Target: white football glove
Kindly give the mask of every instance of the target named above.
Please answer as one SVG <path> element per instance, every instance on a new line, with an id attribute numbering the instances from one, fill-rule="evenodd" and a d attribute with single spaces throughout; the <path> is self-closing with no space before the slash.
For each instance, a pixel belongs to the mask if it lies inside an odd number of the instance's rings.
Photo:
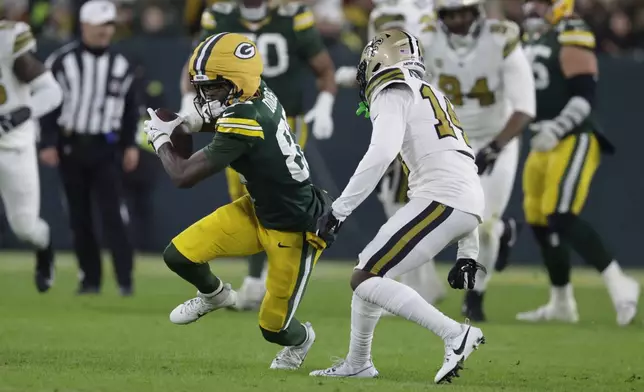
<path id="1" fill-rule="evenodd" d="M 333 132 L 333 126 L 332 112 L 334 100 L 334 96 L 330 93 L 326 91 L 321 91 L 313 108 L 304 116 L 304 120 L 306 123 L 313 122 L 312 129 L 313 136 L 319 139 L 326 139 L 330 138 Z"/>
<path id="2" fill-rule="evenodd" d="M 335 76 L 336 85 L 337 84 L 343 87 L 354 87 L 356 84 L 356 80 L 357 68 L 352 66 L 342 66 L 336 69 Z"/>
<path id="3" fill-rule="evenodd" d="M 531 149 L 535 151 L 546 152 L 551 150 L 556 147 L 566 130 L 558 123 L 552 120 L 543 120 L 530 125 L 530 130 L 536 133 L 531 140 Z"/>
<path id="4" fill-rule="evenodd" d="M 170 136 L 175 128 L 182 123 L 183 119 L 180 117 L 168 122 L 163 121 L 158 117 L 153 109 L 148 108 L 147 111 L 151 119 L 144 122 L 144 132 L 146 133 L 148 142 L 154 147 L 156 153 L 162 145 L 166 143 L 171 143 Z"/>

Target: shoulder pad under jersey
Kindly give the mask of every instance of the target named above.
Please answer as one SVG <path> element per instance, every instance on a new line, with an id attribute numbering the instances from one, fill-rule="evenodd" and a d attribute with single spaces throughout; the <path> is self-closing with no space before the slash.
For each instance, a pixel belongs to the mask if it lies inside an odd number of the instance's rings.
<path id="1" fill-rule="evenodd" d="M 514 50 L 521 42 L 521 32 L 519 27 L 514 21 L 490 19 L 486 21 L 485 28 L 487 28 L 491 34 L 492 38 L 499 46 L 503 48 L 503 56 L 504 58 L 511 54 Z"/>
<path id="2" fill-rule="evenodd" d="M 367 84 L 365 91 L 365 95 L 369 103 L 373 102 L 375 96 L 386 87 L 395 84 L 408 84 L 408 79 L 411 77 L 405 69 L 397 68 L 388 68 L 380 71 L 373 75 L 369 82 Z"/>
<path id="3" fill-rule="evenodd" d="M 258 121 L 259 115 L 254 105 L 250 102 L 243 102 L 229 106 L 218 118 L 216 122 L 216 131 L 221 133 L 252 138 L 264 138 L 264 133 L 262 128 Z"/>
<path id="4" fill-rule="evenodd" d="M 563 46 L 575 46 L 594 50 L 596 46 L 596 40 L 594 34 L 588 25 L 583 19 L 576 17 L 572 17 L 561 20 L 555 27 L 559 43 Z"/>
<path id="5" fill-rule="evenodd" d="M 28 24 L 22 22 L 4 21 L 0 21 L 0 57 L 13 60 L 30 51 L 34 51 L 36 48 L 36 41 Z"/>

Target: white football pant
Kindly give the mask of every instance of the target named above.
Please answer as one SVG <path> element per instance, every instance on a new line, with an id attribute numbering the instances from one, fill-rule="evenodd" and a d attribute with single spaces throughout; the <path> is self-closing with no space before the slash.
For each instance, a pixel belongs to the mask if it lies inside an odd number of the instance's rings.
<path id="1" fill-rule="evenodd" d="M 29 243 L 39 249 L 43 249 L 48 246 L 50 237 L 48 224 L 40 218 L 40 186 L 35 144 L 31 143 L 21 149 L 0 149 L 0 192 L 9 225 L 14 234 L 21 240 Z"/>

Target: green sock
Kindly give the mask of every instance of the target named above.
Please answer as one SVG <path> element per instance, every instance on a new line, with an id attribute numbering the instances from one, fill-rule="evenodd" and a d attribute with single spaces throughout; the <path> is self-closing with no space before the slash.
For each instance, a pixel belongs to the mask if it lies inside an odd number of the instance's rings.
<path id="1" fill-rule="evenodd" d="M 559 238 L 558 243 L 554 243 L 552 236 L 553 232 L 546 226 L 538 226 L 532 225 L 533 232 L 541 250 L 542 256 L 552 284 L 558 287 L 564 286 L 570 282 L 570 273 L 571 267 L 568 248 Z"/>
<path id="2" fill-rule="evenodd" d="M 613 258 L 605 247 L 598 233 L 594 230 L 592 226 L 576 215 L 570 214 L 558 214 L 553 216 L 550 220 L 555 222 L 557 229 L 576 252 L 590 265 L 594 267 L 601 273 L 613 260 Z"/>
<path id="3" fill-rule="evenodd" d="M 303 344 L 307 337 L 307 330 L 297 319 L 293 318 L 287 328 L 279 332 L 274 332 L 268 331 L 260 327 L 260 329 L 265 339 L 270 342 L 278 344 L 282 346 L 297 346 Z"/>
<path id="4" fill-rule="evenodd" d="M 215 292 L 220 287 L 222 283 L 220 279 L 211 273 L 209 265 L 206 263 L 200 264 L 192 262 L 180 253 L 171 242 L 164 252 L 163 257 L 166 264 L 170 269 L 185 280 L 192 284 L 202 293 L 206 294 Z"/>
<path id="5" fill-rule="evenodd" d="M 248 264 L 249 268 L 248 272 L 248 276 L 255 278 L 261 278 L 266 258 L 266 254 L 263 252 L 250 256 L 248 259 Z"/>

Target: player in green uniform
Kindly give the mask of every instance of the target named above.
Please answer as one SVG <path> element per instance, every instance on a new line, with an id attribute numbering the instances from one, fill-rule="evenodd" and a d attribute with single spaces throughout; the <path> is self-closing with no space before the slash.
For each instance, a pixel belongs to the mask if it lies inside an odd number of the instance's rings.
<path id="1" fill-rule="evenodd" d="M 640 289 L 638 282 L 624 274 L 591 225 L 579 216 L 587 197 L 592 179 L 599 164 L 602 153 L 612 154 L 615 148 L 599 130 L 593 116 L 597 78 L 597 59 L 594 53 L 595 37 L 583 20 L 573 14 L 574 0 L 529 0 L 526 5 L 526 53 L 532 58 L 537 94 L 537 111 L 535 121 L 530 127 L 534 134 L 531 140 L 531 152 L 526 162 L 523 175 L 524 201 L 524 214 L 540 247 L 552 284 L 550 300 L 547 304 L 533 311 L 518 314 L 517 318 L 525 321 L 558 320 L 570 322 L 578 322 L 577 308 L 570 282 L 569 248 L 573 249 L 602 274 L 617 313 L 617 323 L 624 326 L 632 321 L 636 313 Z"/>
<path id="2" fill-rule="evenodd" d="M 233 32 L 245 35 L 256 44 L 264 62 L 263 79 L 275 93 L 284 106 L 290 128 L 295 133 L 297 142 L 304 149 L 308 135 L 307 125 L 304 116 L 302 78 L 306 67 L 310 67 L 316 75 L 320 92 L 311 116 L 313 120 L 313 135 L 319 139 L 325 139 L 331 136 L 333 128 L 331 113 L 336 89 L 333 63 L 314 24 L 314 16 L 308 7 L 299 3 L 291 3 L 272 8 L 265 0 L 244 0 L 239 2 L 225 2 L 215 3 L 203 13 L 201 22 L 202 28 L 200 40 L 213 34 L 223 32 Z M 265 255 L 260 254 L 249 257 L 249 274 L 239 291 L 240 297 L 237 304 L 238 310 L 255 309 L 259 307 L 265 291 L 264 279 L 262 277 Z M 235 170 L 227 169 L 226 173 L 231 200 L 235 200 L 246 193 Z M 181 112 L 193 110 L 194 89 L 190 86 L 186 71 L 182 80 L 183 103 Z"/>
<path id="3" fill-rule="evenodd" d="M 215 125 L 215 134 L 211 144 L 184 160 L 176 153 L 170 139 L 170 133 L 185 119 L 181 117 L 169 122 L 162 122 L 152 110 L 148 109 L 151 119 L 146 125 L 147 134 L 171 179 L 178 187 L 189 187 L 229 166 L 233 167 L 244 180 L 249 193 L 203 218 L 175 237 L 164 252 L 164 259 L 169 268 L 199 289 L 197 296 L 176 307 L 170 314 L 170 320 L 177 324 L 187 324 L 214 310 L 235 305 L 238 294 L 211 272 L 207 262 L 219 257 L 237 257 L 266 252 L 268 259 L 267 291 L 259 312 L 259 325 L 265 340 L 285 346 L 272 362 L 271 369 L 298 369 L 316 337 L 310 323 L 302 324 L 293 317 L 303 296 L 310 274 L 326 243 L 314 234 L 317 220 L 329 208 L 330 202 L 325 193 L 311 184 L 307 162 L 288 125 L 284 109 L 275 95 L 261 80 L 262 61 L 255 45 L 245 36 L 232 33 L 219 33 L 204 40 L 194 51 L 189 64 L 191 79 L 197 93 L 196 103 L 204 120 Z"/>

